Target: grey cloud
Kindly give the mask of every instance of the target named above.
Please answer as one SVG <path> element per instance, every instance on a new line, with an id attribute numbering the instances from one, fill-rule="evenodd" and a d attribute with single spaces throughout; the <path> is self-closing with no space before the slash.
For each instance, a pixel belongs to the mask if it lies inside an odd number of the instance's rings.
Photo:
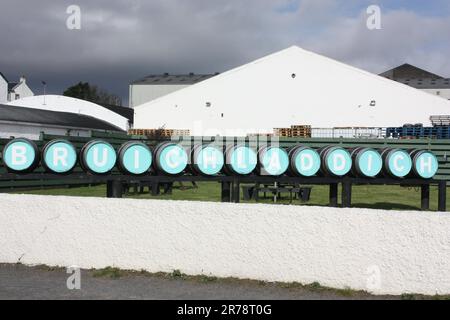
<path id="1" fill-rule="evenodd" d="M 176 0 L 129 1 L 111 0 L 91 1 L 83 0 L 61 1 L 40 0 L 36 1 L 2 0 L 0 15 L 0 70 L 11 77 L 26 73 L 39 92 L 40 80 L 45 79 L 53 92 L 59 92 L 69 85 L 78 81 L 89 81 L 120 95 L 126 100 L 129 82 L 150 73 L 169 72 L 221 72 L 283 48 L 296 44 L 372 71 L 378 71 L 406 60 L 430 68 L 443 70 L 450 75 L 447 59 L 450 50 L 444 41 L 449 42 L 448 35 L 441 30 L 448 28 L 448 18 L 425 18 L 406 12 L 390 12 L 383 16 L 383 30 L 370 32 L 365 27 L 365 13 L 355 17 L 339 14 L 339 1 L 323 0 L 302 0 L 295 12 L 276 10 L 290 1 L 278 0 L 215 1 L 199 0 Z M 80 5 L 82 12 L 82 31 L 69 31 L 65 26 L 67 17 L 66 8 L 72 4 Z M 420 27 L 408 27 L 409 22 L 419 23 Z"/>

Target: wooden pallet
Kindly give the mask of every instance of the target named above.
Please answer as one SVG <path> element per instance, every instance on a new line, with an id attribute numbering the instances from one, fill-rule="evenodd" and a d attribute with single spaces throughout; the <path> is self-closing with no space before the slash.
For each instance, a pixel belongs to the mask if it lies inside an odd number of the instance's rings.
<path id="1" fill-rule="evenodd" d="M 284 137 L 290 137 L 291 135 L 291 129 L 289 128 L 274 128 L 274 134 L 275 136 Z"/>
<path id="2" fill-rule="evenodd" d="M 267 137 L 269 138 L 274 136 L 274 134 L 270 133 L 251 133 L 247 134 L 247 137 Z"/>
<path id="3" fill-rule="evenodd" d="M 312 130 L 311 126 L 303 125 L 294 125 L 289 128 L 274 128 L 274 134 L 275 136 L 284 137 L 311 137 L 312 131 Z"/>
<path id="4" fill-rule="evenodd" d="M 190 136 L 190 130 L 168 129 L 130 129 L 127 134 L 134 135 L 138 135 L 152 137 L 161 137 L 182 136 Z"/>

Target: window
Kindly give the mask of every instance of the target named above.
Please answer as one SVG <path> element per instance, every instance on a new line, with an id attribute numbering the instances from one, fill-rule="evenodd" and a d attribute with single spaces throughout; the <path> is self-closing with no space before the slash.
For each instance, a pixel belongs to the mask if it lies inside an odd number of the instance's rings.
<path id="1" fill-rule="evenodd" d="M 206 102 L 206 107 L 211 107 L 211 103 L 210 102 Z"/>
<path id="2" fill-rule="evenodd" d="M 15 94 L 15 100 L 16 100 L 20 99 L 20 94 Z"/>
<path id="3" fill-rule="evenodd" d="M 437 91 L 436 94 L 437 95 L 439 96 L 441 93 L 440 91 Z"/>

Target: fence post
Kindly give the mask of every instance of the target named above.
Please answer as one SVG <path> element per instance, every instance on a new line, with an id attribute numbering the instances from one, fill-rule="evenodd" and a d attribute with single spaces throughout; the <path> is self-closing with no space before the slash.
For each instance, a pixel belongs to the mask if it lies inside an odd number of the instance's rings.
<path id="1" fill-rule="evenodd" d="M 349 181 L 344 179 L 344 180 L 342 183 L 342 207 L 345 208 L 350 208 L 351 206 L 352 188 L 352 183 Z"/>
<path id="2" fill-rule="evenodd" d="M 221 184 L 221 201 L 224 202 L 230 202 L 231 200 L 231 183 L 229 182 L 222 181 Z"/>
<path id="3" fill-rule="evenodd" d="M 445 180 L 440 180 L 438 186 L 438 210 L 442 212 L 446 211 L 446 193 L 447 185 Z"/>
<path id="4" fill-rule="evenodd" d="M 329 206 L 333 207 L 337 207 L 338 205 L 338 184 L 336 183 L 330 183 L 329 188 Z"/>
<path id="5" fill-rule="evenodd" d="M 240 202 L 240 185 L 239 181 L 234 181 L 233 184 L 233 202 L 238 203 Z"/>
<path id="6" fill-rule="evenodd" d="M 107 198 L 122 198 L 123 194 L 123 186 L 121 181 L 115 180 L 108 180 L 107 183 Z"/>
<path id="7" fill-rule="evenodd" d="M 421 210 L 429 210 L 430 206 L 430 185 L 428 184 L 423 184 L 425 185 L 421 185 Z"/>

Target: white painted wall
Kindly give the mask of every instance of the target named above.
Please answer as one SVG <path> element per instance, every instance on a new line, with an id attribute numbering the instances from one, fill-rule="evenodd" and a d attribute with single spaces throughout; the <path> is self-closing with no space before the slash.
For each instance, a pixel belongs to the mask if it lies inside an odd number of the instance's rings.
<path id="1" fill-rule="evenodd" d="M 296 47 L 292 47 L 258 60 L 140 106 L 135 107 L 135 128 L 158 128 L 162 126 L 173 129 L 189 129 L 195 135 L 237 135 L 258 132 L 272 132 L 274 128 L 302 124 L 320 128 L 343 127 L 379 127 L 400 126 L 406 123 L 422 123 L 429 126 L 429 115 L 450 114 L 450 102 L 432 96 L 421 91 Z M 376 101 L 376 106 L 370 106 L 372 100 Z M 211 107 L 206 107 L 207 102 L 211 103 Z"/>
<path id="2" fill-rule="evenodd" d="M 381 294 L 421 293 L 432 294 L 450 294 L 450 213 L 406 212 L 360 209 L 343 209 L 323 207 L 266 205 L 260 204 L 235 204 L 147 200 L 35 196 L 0 194 L 0 263 L 45 264 L 55 266 L 77 265 L 83 268 L 100 268 L 112 266 L 124 269 L 171 272 L 176 268 L 187 274 L 245 278 L 272 281 L 311 283 L 316 281 L 326 286 L 367 290 Z"/>
<path id="3" fill-rule="evenodd" d="M 146 84 L 148 85 L 142 84 L 131 84 L 130 87 L 130 100 L 129 98 L 131 108 L 143 104 L 161 97 L 184 88 L 188 87 L 190 85 L 160 85 Z"/>
<path id="4" fill-rule="evenodd" d="M 0 138 L 8 139 L 12 137 L 19 138 L 27 138 L 33 140 L 39 140 L 41 132 L 52 135 L 59 135 L 64 136 L 68 134 L 71 136 L 90 137 L 91 135 L 91 130 L 85 129 L 72 129 L 68 128 L 54 127 L 42 125 L 25 123 L 8 123 L 0 120 Z"/>
<path id="5" fill-rule="evenodd" d="M 7 103 L 8 97 L 8 84 L 6 80 L 1 76 L 0 77 L 0 104 L 4 104 Z"/>
<path id="6" fill-rule="evenodd" d="M 67 112 L 86 115 L 105 121 L 114 125 L 125 131 L 129 129 L 129 124 L 128 119 L 122 116 L 99 105 L 87 101 L 64 96 L 52 95 L 48 95 L 44 96 L 35 96 L 17 100 L 9 103 L 9 105 L 31 108 L 63 112 Z"/>
<path id="7" fill-rule="evenodd" d="M 431 94 L 434 95 L 438 96 L 445 99 L 450 100 L 450 89 L 422 89 L 420 90 Z"/>
<path id="8" fill-rule="evenodd" d="M 35 96 L 33 92 L 28 86 L 25 79 L 21 78 L 19 83 L 16 85 L 11 93 L 9 93 L 8 100 L 8 101 L 12 101 L 24 98 Z M 18 95 L 18 98 L 16 99 L 16 95 Z"/>

